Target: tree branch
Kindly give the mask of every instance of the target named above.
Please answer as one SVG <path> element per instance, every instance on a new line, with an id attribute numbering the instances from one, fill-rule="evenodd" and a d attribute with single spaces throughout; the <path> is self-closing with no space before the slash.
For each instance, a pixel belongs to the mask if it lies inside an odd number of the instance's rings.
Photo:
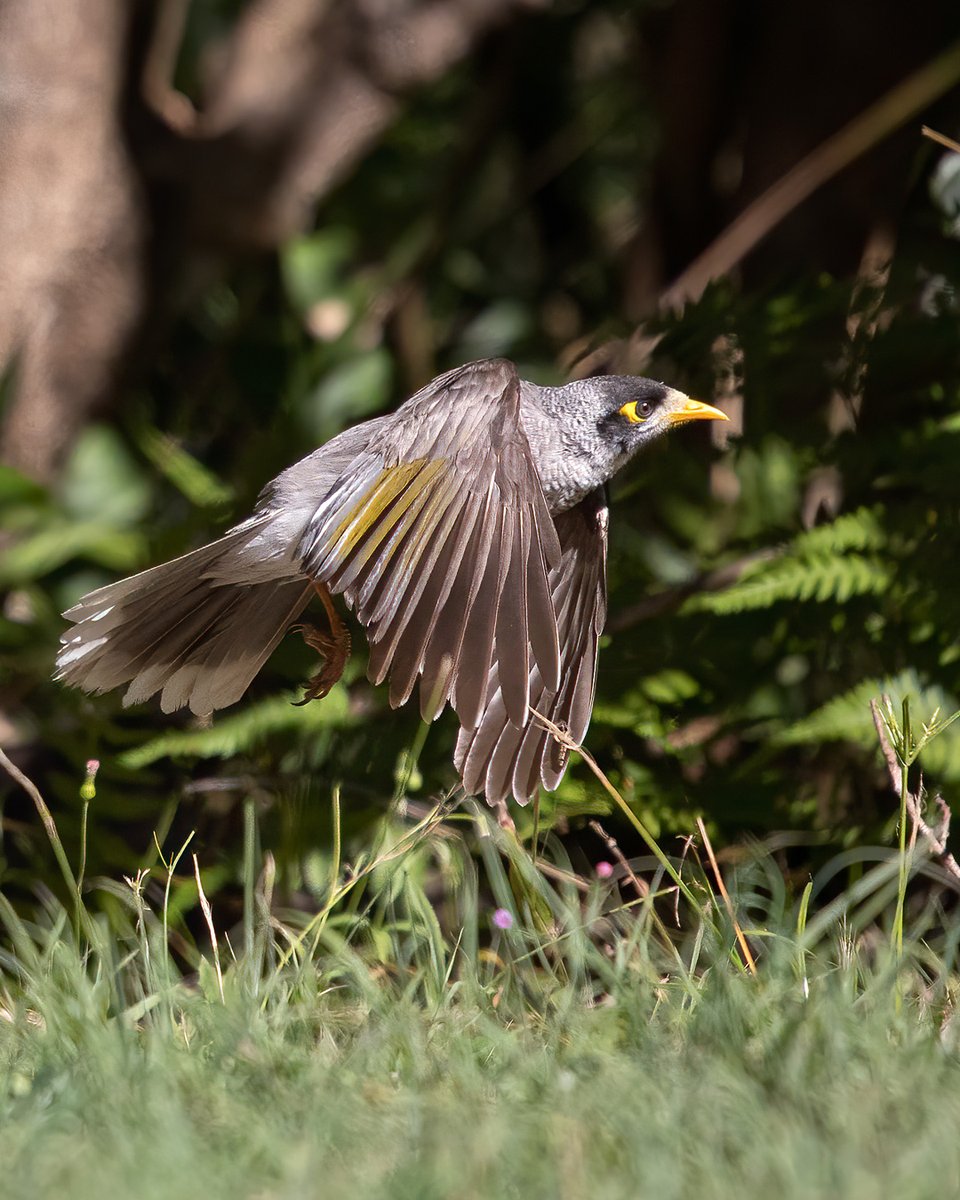
<path id="1" fill-rule="evenodd" d="M 698 299 L 712 280 L 728 273 L 797 206 L 842 170 L 954 87 L 960 78 L 960 42 L 956 42 L 896 86 L 815 149 L 748 206 L 703 253 L 698 256 L 659 298 L 660 311 L 681 308 L 686 301 Z"/>

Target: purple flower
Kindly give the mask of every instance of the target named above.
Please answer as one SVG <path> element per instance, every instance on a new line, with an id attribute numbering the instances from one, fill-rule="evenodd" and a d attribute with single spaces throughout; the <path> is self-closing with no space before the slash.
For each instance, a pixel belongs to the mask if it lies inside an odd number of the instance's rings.
<path id="1" fill-rule="evenodd" d="M 497 908 L 492 916 L 493 923 L 498 929 L 505 930 L 511 928 L 514 920 L 512 914 L 506 908 Z"/>
<path id="2" fill-rule="evenodd" d="M 92 779 L 98 771 L 100 766 L 100 761 L 97 759 L 89 759 L 86 764 L 86 775 Z"/>
<path id="3" fill-rule="evenodd" d="M 595 873 L 598 879 L 603 880 L 610 879 L 614 872 L 614 867 L 610 862 L 602 860 L 595 863 Z"/>

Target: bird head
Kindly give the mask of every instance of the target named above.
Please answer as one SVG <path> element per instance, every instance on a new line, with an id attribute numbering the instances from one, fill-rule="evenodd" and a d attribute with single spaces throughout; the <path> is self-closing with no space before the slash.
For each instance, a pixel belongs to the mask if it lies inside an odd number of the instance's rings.
<path id="1" fill-rule="evenodd" d="M 600 385 L 598 427 L 602 439 L 619 447 L 623 456 L 631 456 L 641 446 L 682 424 L 697 420 L 729 420 L 724 412 L 708 404 L 691 398 L 679 391 L 659 382 L 641 377 L 616 376 L 601 378 L 593 381 Z"/>
<path id="2" fill-rule="evenodd" d="M 579 379 L 557 388 L 527 386 L 533 410 L 526 423 L 534 457 L 549 502 L 561 511 L 615 475 L 641 448 L 677 426 L 695 420 L 728 420 L 722 411 L 655 380 L 631 376 L 604 376 Z"/>
<path id="3" fill-rule="evenodd" d="M 642 447 L 683 424 L 699 420 L 728 420 L 727 415 L 717 408 L 692 398 L 662 383 L 642 377 L 622 376 L 606 376 L 583 382 L 594 384 L 591 408 L 596 422 L 595 449 L 603 461 L 604 474 L 608 478 L 623 466 Z"/>

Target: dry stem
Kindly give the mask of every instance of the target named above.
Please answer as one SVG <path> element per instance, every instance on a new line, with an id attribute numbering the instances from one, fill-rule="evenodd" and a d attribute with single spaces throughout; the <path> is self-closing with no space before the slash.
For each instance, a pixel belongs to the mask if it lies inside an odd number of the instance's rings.
<path id="1" fill-rule="evenodd" d="M 932 854 L 953 877 L 960 880 L 960 865 L 946 847 L 952 811 L 939 794 L 934 799 L 940 815 L 939 829 L 935 831 L 927 824 L 922 815 L 919 794 L 907 791 L 907 809 L 914 826 L 914 831 L 922 835 Z M 871 699 L 870 706 L 873 720 L 894 793 L 899 797 L 902 784 L 902 768 L 896 753 L 889 740 L 883 719 L 876 701 Z"/>
<path id="2" fill-rule="evenodd" d="M 729 916 L 749 970 L 752 975 L 757 975 L 756 964 L 740 925 L 735 914 L 732 902 L 726 888 L 708 835 L 701 817 L 697 817 L 697 826 L 720 892 Z"/>

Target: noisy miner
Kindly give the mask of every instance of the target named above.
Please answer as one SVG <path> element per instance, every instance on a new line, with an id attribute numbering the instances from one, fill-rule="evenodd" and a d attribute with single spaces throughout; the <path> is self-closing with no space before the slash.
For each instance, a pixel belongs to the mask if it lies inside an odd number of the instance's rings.
<path id="1" fill-rule="evenodd" d="M 449 702 L 460 721 L 454 760 L 467 794 L 481 794 L 502 812 L 508 795 L 523 805 L 542 787 L 555 790 L 566 768 L 566 750 L 532 715 L 534 709 L 581 743 L 593 706 L 599 640 L 605 619 L 608 510 L 603 486 L 639 449 L 681 423 L 727 417 L 719 410 L 649 378 L 606 375 L 550 388 L 519 379 L 516 366 L 503 358 L 465 364 L 436 378 L 394 412 L 350 428 L 289 468 L 265 487 L 251 516 L 217 540 L 181 557 L 91 592 L 64 614 L 74 625 L 62 638 L 56 678 L 97 694 L 127 683 L 123 705 L 139 703 L 159 692 L 164 713 L 187 706 L 199 715 L 236 703 L 314 594 L 325 608 L 330 629 L 299 625 L 306 642 L 323 656 L 323 665 L 308 685 L 304 700 L 324 697 L 339 678 L 350 651 L 350 636 L 331 599 L 339 593 L 367 633 L 371 682 L 389 681 L 390 706 L 405 704 L 419 680 L 420 714 L 432 722 Z"/>

